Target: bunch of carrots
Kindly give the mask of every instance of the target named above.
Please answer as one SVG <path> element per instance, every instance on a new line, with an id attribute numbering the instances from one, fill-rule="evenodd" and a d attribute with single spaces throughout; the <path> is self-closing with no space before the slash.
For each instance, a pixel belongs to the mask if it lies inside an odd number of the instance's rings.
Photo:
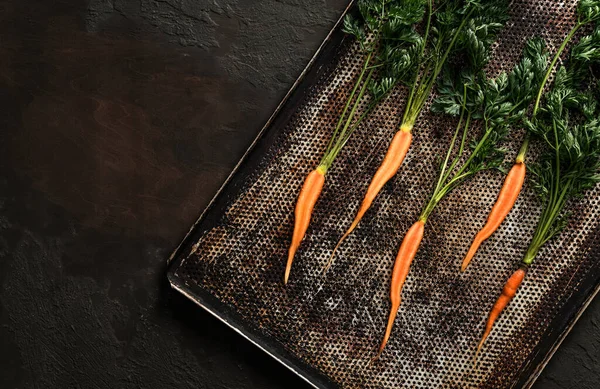
<path id="1" fill-rule="evenodd" d="M 457 118 L 457 123 L 430 197 L 416 221 L 405 234 L 394 262 L 390 286 L 390 312 L 382 341 L 375 358 L 379 357 L 387 345 L 401 302 L 402 290 L 424 236 L 426 223 L 439 203 L 452 191 L 481 171 L 500 168 L 506 152 L 502 145 L 510 131 L 520 125 L 526 128 L 526 136 L 484 225 L 475 237 L 461 265 L 461 271 L 465 271 L 482 243 L 498 229 L 515 204 L 524 184 L 527 169 L 525 162 L 530 141 L 538 141 L 547 150 L 538 161 L 529 167 L 543 203 L 543 210 L 537 228 L 518 269 L 510 276 L 490 313 L 475 355 L 479 353 L 501 313 L 515 295 L 540 249 L 566 225 L 567 215 L 564 210 L 570 199 L 580 196 L 600 180 L 600 86 L 591 69 L 592 64 L 600 61 L 600 0 L 579 0 L 578 20 L 555 53 L 549 53 L 541 39 L 532 39 L 526 44 L 521 61 L 509 72 L 490 79 L 484 71 L 489 61 L 492 45 L 507 19 L 507 2 L 503 0 L 358 0 L 359 18 L 348 16 L 344 21 L 344 31 L 358 40 L 363 65 L 354 82 L 320 163 L 305 179 L 296 204 L 293 235 L 283 281 L 288 282 L 294 258 L 307 231 L 314 208 L 323 189 L 326 174 L 347 142 L 376 106 L 399 84 L 408 88 L 408 96 L 399 128 L 371 181 L 354 219 L 333 250 L 324 270 L 329 268 L 339 247 L 357 227 L 383 187 L 398 171 L 410 146 L 415 125 L 435 89 L 438 95 L 430 105 L 433 112 Z M 590 25 L 595 26 L 592 33 L 581 38 L 571 49 L 567 65 L 557 65 L 579 30 Z M 552 73 L 555 77 L 549 89 Z"/>

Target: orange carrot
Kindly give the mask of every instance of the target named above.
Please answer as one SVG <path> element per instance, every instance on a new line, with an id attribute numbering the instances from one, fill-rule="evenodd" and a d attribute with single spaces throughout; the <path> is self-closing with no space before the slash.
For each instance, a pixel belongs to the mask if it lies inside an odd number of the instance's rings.
<path id="1" fill-rule="evenodd" d="M 391 332 L 401 301 L 401 295 L 402 289 L 410 269 L 411 264 L 416 255 L 423 237 L 425 221 L 419 220 L 409 229 L 403 240 L 396 258 L 393 270 L 390 291 L 391 308 L 385 334 L 377 355 L 374 359 L 377 359 L 383 351 L 389 339 Z"/>
<path id="2" fill-rule="evenodd" d="M 525 162 L 517 160 L 507 176 L 504 182 L 503 186 L 483 228 L 477 233 L 461 266 L 461 271 L 465 271 L 467 267 L 476 253 L 480 245 L 494 233 L 499 227 L 513 207 L 522 189 L 526 172 Z"/>
<path id="3" fill-rule="evenodd" d="M 364 215 L 370 207 L 372 203 L 383 187 L 398 171 L 404 159 L 411 144 L 412 139 L 411 126 L 403 126 L 394 136 L 389 146 L 386 154 L 380 166 L 374 176 L 368 188 L 360 207 L 354 220 L 349 228 L 339 241 L 333 251 L 325 270 L 328 269 L 337 250 L 342 243 L 353 231 L 358 225 Z"/>
<path id="4" fill-rule="evenodd" d="M 308 228 L 314 207 L 322 191 L 325 179 L 325 175 L 326 169 L 321 166 L 309 173 L 305 180 L 298 199 L 295 210 L 295 220 L 293 236 L 289 250 L 288 259 L 285 271 L 284 279 L 284 283 L 287 284 L 291 268 L 295 254 L 299 246 L 303 239 Z"/>
<path id="5" fill-rule="evenodd" d="M 526 274 L 527 268 L 523 265 L 511 275 L 511 277 L 507 280 L 500 296 L 494 305 L 489 314 L 485 329 L 485 331 L 479 344 L 475 356 L 475 360 L 491 331 L 494 324 L 504 309 L 509 303 L 515 295 Z"/>

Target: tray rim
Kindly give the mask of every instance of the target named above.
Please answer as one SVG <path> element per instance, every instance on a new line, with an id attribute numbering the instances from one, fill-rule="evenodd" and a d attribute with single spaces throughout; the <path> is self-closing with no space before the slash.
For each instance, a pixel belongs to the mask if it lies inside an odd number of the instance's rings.
<path id="1" fill-rule="evenodd" d="M 167 259 L 167 277 L 172 289 L 177 291 L 203 309 L 287 368 L 311 386 L 318 389 L 332 389 L 340 386 L 329 380 L 323 373 L 301 361 L 296 355 L 282 348 L 278 350 L 261 342 L 259 332 L 250 328 L 250 323 L 236 312 L 228 315 L 220 311 L 211 300 L 219 301 L 197 285 L 189 286 L 176 275 L 177 264 L 181 262 L 181 256 L 186 250 L 195 251 L 192 239 L 198 227 L 204 220 L 210 210 L 236 175 L 290 98 L 311 70 L 324 49 L 343 22 L 344 18 L 350 11 L 358 0 L 351 0 L 292 85 L 222 184 L 180 242 Z M 539 377 L 541 373 L 592 301 L 600 292 L 600 269 L 595 269 L 582 280 L 580 293 L 571 295 L 552 320 L 548 330 L 542 334 L 542 340 L 536 344 L 528 363 L 522 370 L 524 374 L 517 378 L 512 387 L 517 388 L 530 389 Z M 545 353 L 541 353 L 542 344 L 547 347 Z M 559 329 L 558 333 L 553 334 L 552 327 Z M 598 230 L 600 236 L 600 224 Z"/>
<path id="2" fill-rule="evenodd" d="M 243 325 L 244 319 L 235 314 L 228 317 L 217 309 L 210 301 L 212 299 L 219 301 L 204 291 L 204 296 L 200 296 L 192 291 L 188 286 L 183 283 L 175 276 L 170 273 L 169 280 L 172 288 L 177 291 L 213 316 L 278 362 L 284 366 L 311 386 L 316 389 L 328 389 L 337 388 L 338 386 L 317 370 L 300 361 L 295 355 L 283 349 L 277 350 L 273 347 L 262 343 L 257 330 L 252 330 Z"/>

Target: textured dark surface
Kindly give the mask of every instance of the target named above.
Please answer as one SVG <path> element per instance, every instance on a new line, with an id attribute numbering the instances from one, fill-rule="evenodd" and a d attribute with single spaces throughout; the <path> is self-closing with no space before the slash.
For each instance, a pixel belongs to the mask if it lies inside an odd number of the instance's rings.
<path id="1" fill-rule="evenodd" d="M 345 5 L 345 1 L 158 1 L 0 1 L 0 388 L 132 387 L 221 388 L 261 388 L 306 387 L 297 378 L 204 312 L 169 290 L 164 274 L 165 260 L 222 182 L 326 34 Z M 600 379 L 600 301 L 594 302 L 541 376 L 536 388 L 596 388 Z"/>

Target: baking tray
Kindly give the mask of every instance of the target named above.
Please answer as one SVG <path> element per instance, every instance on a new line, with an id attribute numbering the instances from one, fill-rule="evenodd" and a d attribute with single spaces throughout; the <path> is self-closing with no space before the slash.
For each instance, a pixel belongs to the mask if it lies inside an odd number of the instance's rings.
<path id="1" fill-rule="evenodd" d="M 340 107 L 360 66 L 356 44 L 341 32 L 340 19 L 212 201 L 171 256 L 168 274 L 171 285 L 317 388 L 529 388 L 600 287 L 600 263 L 599 188 L 570 205 L 574 212 L 565 231 L 543 249 L 517 295 L 496 324 L 476 367 L 472 367 L 473 354 L 490 308 L 524 252 L 541 209 L 532 188 L 528 185 L 500 230 L 486 242 L 466 273 L 459 274 L 460 261 L 477 229 L 481 227 L 502 183 L 502 174 L 487 171 L 454 191 L 430 217 L 425 237 L 403 291 L 403 301 L 388 347 L 377 364 L 368 364 L 380 342 L 389 310 L 388 287 L 393 261 L 403 235 L 416 218 L 437 176 L 436 159 L 444 152 L 456 122 L 424 111 L 414 133 L 414 142 L 399 174 L 389 182 L 355 233 L 339 251 L 333 266 L 324 277 L 321 271 L 336 242 L 348 226 L 398 124 L 406 91 L 399 86 L 355 133 L 328 174 L 325 190 L 315 209 L 312 223 L 295 261 L 289 285 L 284 287 L 282 277 L 293 226 L 293 208 L 305 175 L 318 164 Z M 518 59 L 527 38 L 541 34 L 553 52 L 574 22 L 575 1 L 519 0 L 511 3 L 511 18 L 494 48 L 494 59 L 488 69 L 490 76 L 511 68 Z M 513 158 L 524 132 L 514 129 L 506 161 Z M 357 11 L 352 3 L 344 13 Z"/>

